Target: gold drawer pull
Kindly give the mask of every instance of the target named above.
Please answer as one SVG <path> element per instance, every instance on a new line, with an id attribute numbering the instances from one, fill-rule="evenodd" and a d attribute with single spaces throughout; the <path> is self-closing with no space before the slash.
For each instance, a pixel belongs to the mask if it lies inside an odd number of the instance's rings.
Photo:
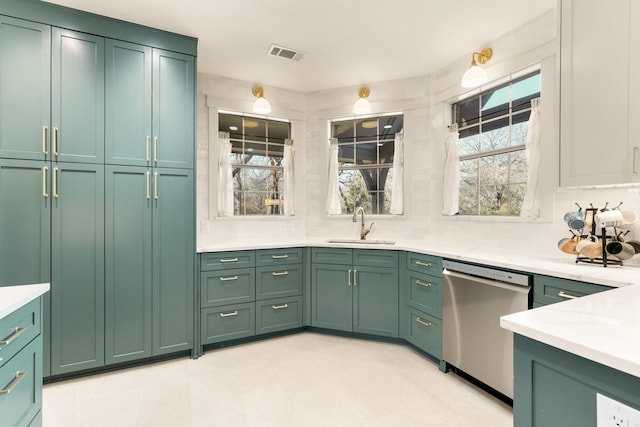
<path id="1" fill-rule="evenodd" d="M 283 276 L 288 275 L 288 271 L 284 271 L 282 272 L 272 272 L 272 275 L 275 276 Z"/>
<path id="2" fill-rule="evenodd" d="M 273 305 L 272 304 L 272 309 L 274 309 L 275 310 L 288 308 L 288 304 L 284 304 L 279 306 Z"/>
<path id="3" fill-rule="evenodd" d="M 4 389 L 0 390 L 0 396 L 10 394 L 27 375 L 29 371 L 20 371 L 16 372 L 15 377 L 6 389 Z"/>
<path id="4" fill-rule="evenodd" d="M 568 294 L 563 291 L 560 291 L 558 294 L 558 296 L 566 299 L 575 299 L 579 297 L 572 295 Z"/>
<path id="5" fill-rule="evenodd" d="M 236 311 L 227 313 L 220 313 L 220 317 L 230 317 L 239 315 L 237 309 Z"/>
<path id="6" fill-rule="evenodd" d="M 415 284 L 426 287 L 430 287 L 434 286 L 432 284 L 427 282 L 423 282 L 420 280 L 416 280 Z"/>
<path id="7" fill-rule="evenodd" d="M 11 335 L 5 340 L 0 341 L 0 346 L 6 346 L 10 344 L 26 331 L 26 327 L 16 327 Z"/>
<path id="8" fill-rule="evenodd" d="M 272 259 L 284 259 L 288 258 L 288 255 L 286 254 L 284 255 L 272 255 Z"/>
<path id="9" fill-rule="evenodd" d="M 238 262 L 238 258 L 231 258 L 229 259 L 220 259 L 220 262 L 223 263 L 234 262 Z"/>
<path id="10" fill-rule="evenodd" d="M 415 264 L 417 265 L 424 266 L 429 268 L 433 266 L 432 265 L 431 263 L 424 263 L 420 261 L 416 261 Z"/>
<path id="11" fill-rule="evenodd" d="M 233 281 L 238 279 L 238 278 L 237 274 L 236 276 L 224 277 L 220 277 L 220 281 Z"/>
<path id="12" fill-rule="evenodd" d="M 47 138 L 48 126 L 46 125 L 45 124 L 42 128 L 42 151 L 44 155 L 48 155 L 47 144 Z"/>
<path id="13" fill-rule="evenodd" d="M 420 317 L 416 317 L 415 321 L 420 324 L 427 327 L 431 327 L 432 325 L 432 323 L 427 321 L 423 321 Z"/>

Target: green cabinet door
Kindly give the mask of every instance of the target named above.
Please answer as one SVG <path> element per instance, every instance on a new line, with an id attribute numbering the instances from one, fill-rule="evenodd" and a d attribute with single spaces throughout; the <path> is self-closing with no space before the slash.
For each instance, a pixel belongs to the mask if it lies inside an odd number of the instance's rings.
<path id="1" fill-rule="evenodd" d="M 86 164 L 60 163 L 53 166 L 51 197 L 52 208 L 51 259 L 51 374 L 54 375 L 102 366 L 104 362 L 104 167 L 100 165 Z"/>
<path id="2" fill-rule="evenodd" d="M 194 113 L 195 103 L 194 97 L 195 91 L 195 57 L 157 49 L 153 49 L 153 165 L 158 167 L 193 168 L 194 160 L 194 131 L 195 117 Z"/>
<path id="3" fill-rule="evenodd" d="M 399 323 L 399 290 L 398 269 L 394 268 L 359 266 L 354 266 L 354 273 L 353 288 L 354 296 L 353 331 L 370 334 L 393 337 L 398 337 Z"/>
<path id="4" fill-rule="evenodd" d="M 194 276 L 194 267 L 195 261 L 194 196 L 193 171 L 184 169 L 153 169 L 153 176 L 153 279 L 153 355 L 192 349 L 193 345 Z"/>
<path id="5" fill-rule="evenodd" d="M 345 331 L 352 331 L 352 325 L 353 307 L 352 309 L 353 297 L 351 275 L 352 271 L 350 266 L 326 264 L 312 264 L 312 318 L 311 322 L 312 326 Z"/>
<path id="6" fill-rule="evenodd" d="M 105 105 L 105 163 L 110 164 L 119 164 L 143 166 L 150 165 L 151 157 L 151 147 L 152 69 L 152 48 L 116 40 L 106 39 L 106 82 Z"/>
<path id="7" fill-rule="evenodd" d="M 105 171 L 105 364 L 124 362 L 151 356 L 152 324 L 152 222 L 151 171 L 145 167 L 121 166 L 106 166 Z"/>
<path id="8" fill-rule="evenodd" d="M 89 163 L 104 163 L 104 38 L 57 28 L 52 29 L 52 70 L 51 74 L 52 84 L 52 118 L 51 122 L 52 160 Z"/>
<path id="9" fill-rule="evenodd" d="M 48 163 L 40 161 L 0 159 L 0 243 L 0 286 L 5 285 L 27 284 L 49 282 L 50 274 L 50 193 L 51 171 Z"/>
<path id="10" fill-rule="evenodd" d="M 0 16 L 0 157 L 42 160 L 49 158 L 45 153 L 50 149 L 47 139 L 50 116 L 50 54 L 51 32 L 50 27 L 32 22 Z"/>

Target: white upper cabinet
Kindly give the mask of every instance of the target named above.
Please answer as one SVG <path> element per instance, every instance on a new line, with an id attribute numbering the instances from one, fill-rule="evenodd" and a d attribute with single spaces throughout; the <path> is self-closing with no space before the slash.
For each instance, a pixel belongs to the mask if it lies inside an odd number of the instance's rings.
<path id="1" fill-rule="evenodd" d="M 629 24 L 640 19 L 640 6 L 634 0 L 617 0 L 613 2 L 604 2 L 596 0 L 561 0 L 561 40 L 560 185 L 564 187 L 602 185 L 640 182 L 640 90 L 640 56 L 634 53 L 640 48 L 640 28 Z"/>

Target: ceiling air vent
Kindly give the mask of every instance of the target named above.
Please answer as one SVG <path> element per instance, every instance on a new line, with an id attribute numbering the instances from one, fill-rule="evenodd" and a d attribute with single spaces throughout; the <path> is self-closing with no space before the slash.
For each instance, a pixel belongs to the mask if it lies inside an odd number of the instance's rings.
<path id="1" fill-rule="evenodd" d="M 298 61 L 302 59 L 304 55 L 302 52 L 298 51 L 288 48 L 272 44 L 268 51 L 268 55 L 286 59 Z"/>

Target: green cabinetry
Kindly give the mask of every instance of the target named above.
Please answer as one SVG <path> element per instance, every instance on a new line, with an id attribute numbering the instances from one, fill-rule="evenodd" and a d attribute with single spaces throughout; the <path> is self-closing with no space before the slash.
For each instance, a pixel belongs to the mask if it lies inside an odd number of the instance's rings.
<path id="1" fill-rule="evenodd" d="M 534 275 L 534 308 L 583 296 L 612 289 L 610 287 L 594 284 L 540 275 Z"/>
<path id="2" fill-rule="evenodd" d="M 3 426 L 42 426 L 41 421 L 38 417 L 41 411 L 42 401 L 42 363 L 41 306 L 41 298 L 37 298 L 0 319 L 0 412 Z"/>
<path id="3" fill-rule="evenodd" d="M 382 336 L 398 337 L 399 296 L 398 263 L 398 253 L 394 251 L 338 248 L 312 248 L 311 288 L 312 292 L 312 313 L 311 326 L 346 331 L 350 331 Z"/>
<path id="4" fill-rule="evenodd" d="M 596 394 L 599 393 L 640 411 L 640 382 L 639 378 L 514 333 L 514 427 L 543 427 L 559 425 L 570 427 L 596 427 L 597 414 L 596 409 Z"/>
<path id="5" fill-rule="evenodd" d="M 404 270 L 402 276 L 402 284 L 405 296 L 403 317 L 405 338 L 409 342 L 437 359 L 441 359 L 442 347 L 442 258 L 417 253 L 407 252 L 405 256 Z"/>
<path id="6" fill-rule="evenodd" d="M 195 241 L 195 187 L 193 174 L 195 138 L 195 64 L 196 40 L 33 0 L 6 0 L 0 16 L 0 239 L 0 285 L 51 282 L 51 295 L 44 298 L 44 375 L 59 375 L 193 348 Z"/>
<path id="7" fill-rule="evenodd" d="M 284 248 L 282 249 L 204 253 L 200 255 L 200 312 L 201 342 L 205 345 L 267 333 L 302 327 L 303 259 L 301 248 Z"/>

